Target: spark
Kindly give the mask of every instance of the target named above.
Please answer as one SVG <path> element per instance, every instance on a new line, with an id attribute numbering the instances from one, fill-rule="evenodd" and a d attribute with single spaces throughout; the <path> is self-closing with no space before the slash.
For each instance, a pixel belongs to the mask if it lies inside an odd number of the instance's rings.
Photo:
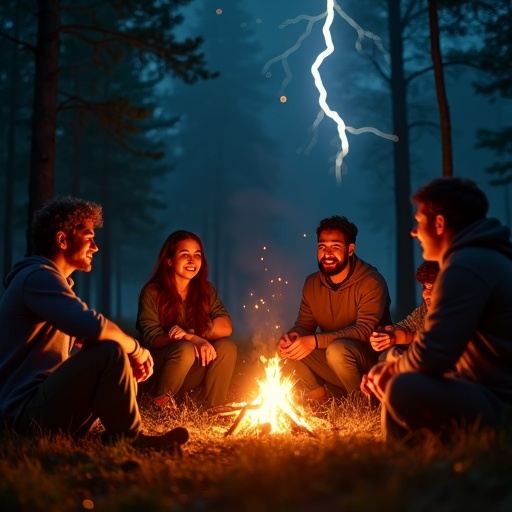
<path id="1" fill-rule="evenodd" d="M 331 33 L 331 27 L 334 20 L 335 12 L 351 26 L 357 33 L 356 48 L 359 53 L 364 53 L 362 42 L 366 39 L 370 39 L 380 52 L 388 59 L 389 55 L 382 44 L 380 37 L 364 29 L 342 10 L 335 0 L 326 0 L 326 11 L 318 16 L 303 15 L 287 20 L 281 24 L 280 28 L 303 21 L 307 21 L 306 27 L 293 46 L 284 52 L 270 60 L 264 65 L 262 73 L 268 77 L 272 76 L 269 70 L 275 62 L 281 62 L 285 75 L 279 93 L 280 98 L 284 97 L 284 90 L 291 81 L 293 76 L 288 63 L 288 57 L 299 49 L 303 42 L 310 34 L 315 24 L 325 18 L 322 31 L 326 47 L 317 57 L 311 67 L 311 72 L 313 76 L 315 85 L 319 93 L 319 100 L 320 110 L 310 130 L 313 134 L 310 142 L 304 151 L 308 155 L 318 140 L 318 127 L 326 115 L 336 124 L 340 146 L 335 159 L 335 171 L 337 183 L 341 181 L 341 170 L 344 158 L 349 152 L 349 143 L 346 132 L 356 135 L 367 132 L 397 143 L 398 136 L 384 132 L 374 127 L 367 127 L 355 128 L 351 126 L 347 126 L 337 111 L 330 108 L 327 102 L 327 90 L 324 86 L 320 72 L 320 67 L 326 58 L 332 54 L 335 49 Z"/>

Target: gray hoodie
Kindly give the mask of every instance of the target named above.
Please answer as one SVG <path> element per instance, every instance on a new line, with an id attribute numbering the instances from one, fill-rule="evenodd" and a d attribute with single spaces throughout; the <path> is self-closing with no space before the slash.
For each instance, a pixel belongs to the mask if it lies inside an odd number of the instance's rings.
<path id="1" fill-rule="evenodd" d="M 0 302 L 0 420 L 14 423 L 40 382 L 44 379 L 69 357 L 76 339 L 85 343 L 97 340 L 104 326 L 105 318 L 90 308 L 74 294 L 72 289 L 73 281 L 64 277 L 52 261 L 42 256 L 26 257 L 15 265 L 6 280 L 7 288 Z"/>
<path id="2" fill-rule="evenodd" d="M 506 401 L 512 404 L 512 245 L 510 241 L 510 230 L 495 219 L 484 219 L 471 225 L 456 235 L 444 257 L 434 290 L 431 305 L 425 321 L 425 327 L 419 342 L 414 344 L 395 364 L 398 372 L 420 372 L 440 376 L 456 367 L 459 377 L 481 384 Z"/>

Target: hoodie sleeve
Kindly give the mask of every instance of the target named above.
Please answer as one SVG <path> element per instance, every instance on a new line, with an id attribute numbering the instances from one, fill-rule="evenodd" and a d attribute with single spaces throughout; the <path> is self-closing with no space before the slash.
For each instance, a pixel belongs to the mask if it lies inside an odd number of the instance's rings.
<path id="1" fill-rule="evenodd" d="M 485 280 L 479 274 L 468 267 L 462 265 L 452 264 L 445 271 L 441 272 L 436 280 L 436 286 L 432 299 L 432 304 L 425 321 L 425 330 L 420 336 L 418 343 L 414 343 L 409 349 L 395 364 L 395 368 L 399 374 L 412 371 L 426 373 L 434 375 L 441 375 L 453 369 L 467 345 L 469 340 L 474 336 L 478 324 L 488 302 L 489 295 L 491 291 Z"/>
<path id="2" fill-rule="evenodd" d="M 301 336 L 312 334 L 319 328 L 321 332 L 317 333 L 318 344 L 319 348 L 326 348 L 334 339 L 345 338 L 353 339 L 368 343 L 371 333 L 377 325 L 383 322 L 390 323 L 389 310 L 390 301 L 387 286 L 383 277 L 377 272 L 371 269 L 361 272 L 361 277 L 349 279 L 345 285 L 337 291 L 330 289 L 324 285 L 318 273 L 308 276 L 303 289 L 303 294 L 298 317 L 291 331 L 296 331 Z"/>
<path id="3" fill-rule="evenodd" d="M 368 277 L 358 283 L 353 292 L 352 303 L 342 310 L 341 314 L 345 314 L 347 324 L 343 327 L 331 331 L 321 327 L 323 332 L 317 334 L 318 344 L 319 348 L 326 348 L 333 340 L 343 338 L 356 340 L 369 344 L 369 339 L 373 330 L 386 319 L 390 320 L 389 313 L 389 298 L 387 286 L 384 279 L 379 273 Z M 353 320 L 350 320 L 352 314 Z"/>
<path id="4" fill-rule="evenodd" d="M 102 315 L 91 309 L 74 293 L 66 279 L 59 272 L 41 267 L 28 274 L 24 282 L 22 291 L 24 304 L 35 315 L 65 334 L 80 339 L 86 339 L 97 340 L 105 324 L 105 319 Z"/>

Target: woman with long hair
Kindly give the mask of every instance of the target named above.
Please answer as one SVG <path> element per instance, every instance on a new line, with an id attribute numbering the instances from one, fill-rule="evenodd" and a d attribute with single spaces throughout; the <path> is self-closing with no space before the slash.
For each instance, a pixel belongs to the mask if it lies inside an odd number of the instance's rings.
<path id="1" fill-rule="evenodd" d="M 154 374 L 143 389 L 155 398 L 156 403 L 164 403 L 167 397 L 175 397 L 203 385 L 206 405 L 212 407 L 224 404 L 238 355 L 236 345 L 228 338 L 232 332 L 231 320 L 214 287 L 207 279 L 208 269 L 202 242 L 196 234 L 181 230 L 172 233 L 163 244 L 150 278 L 140 292 L 136 327 L 140 335 L 141 343 L 150 350 L 155 363 Z"/>

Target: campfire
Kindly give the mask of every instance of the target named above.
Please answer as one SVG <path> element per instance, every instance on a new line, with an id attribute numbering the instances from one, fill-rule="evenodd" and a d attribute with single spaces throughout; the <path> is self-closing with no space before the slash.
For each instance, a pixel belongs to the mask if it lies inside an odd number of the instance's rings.
<path id="1" fill-rule="evenodd" d="M 271 434 L 298 431 L 313 435 L 312 429 L 303 418 L 298 406 L 293 403 L 292 391 L 294 384 L 291 378 L 282 376 L 279 356 L 268 359 L 261 355 L 260 359 L 265 366 L 265 381 L 257 379 L 260 393 L 252 403 L 233 404 L 222 415 L 236 415 L 234 422 L 226 432 L 225 436 L 235 435 L 241 433 Z"/>

